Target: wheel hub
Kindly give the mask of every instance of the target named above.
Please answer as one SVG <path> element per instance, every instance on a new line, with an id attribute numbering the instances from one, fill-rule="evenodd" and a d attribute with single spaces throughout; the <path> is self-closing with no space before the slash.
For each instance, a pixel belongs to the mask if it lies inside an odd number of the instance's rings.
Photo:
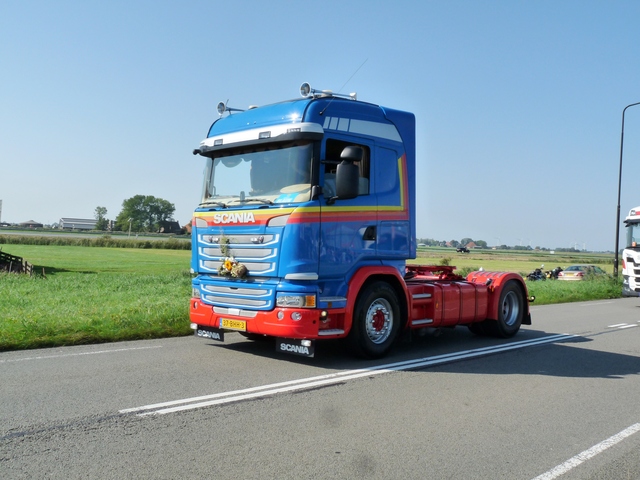
<path id="1" fill-rule="evenodd" d="M 388 339 L 391 334 L 394 320 L 393 318 L 391 306 L 386 299 L 378 299 L 371 304 L 367 312 L 366 319 L 366 326 L 365 326 L 367 335 L 372 342 L 376 344 L 382 343 Z"/>
<path id="2" fill-rule="evenodd" d="M 373 315 L 372 321 L 372 325 L 375 331 L 380 332 L 384 327 L 386 319 L 385 313 L 381 310 L 383 309 L 378 309 Z"/>

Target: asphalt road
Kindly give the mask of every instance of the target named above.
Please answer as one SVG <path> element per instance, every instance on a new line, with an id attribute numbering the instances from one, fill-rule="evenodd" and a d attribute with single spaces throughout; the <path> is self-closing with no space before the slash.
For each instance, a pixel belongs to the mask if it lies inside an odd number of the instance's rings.
<path id="1" fill-rule="evenodd" d="M 320 344 L 313 359 L 276 354 L 271 342 L 251 342 L 233 333 L 224 345 L 196 337 L 0 353 L 0 478 L 182 479 L 186 478 L 243 479 L 637 479 L 640 473 L 640 299 L 623 299 L 532 308 L 533 324 L 508 341 L 475 337 L 465 327 L 427 335 L 399 345 L 388 358 L 376 362 L 352 359 L 339 343 Z"/>

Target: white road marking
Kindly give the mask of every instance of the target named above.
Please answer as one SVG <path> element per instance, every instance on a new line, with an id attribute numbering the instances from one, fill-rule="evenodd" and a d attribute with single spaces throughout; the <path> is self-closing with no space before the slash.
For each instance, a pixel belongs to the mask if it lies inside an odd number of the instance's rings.
<path id="1" fill-rule="evenodd" d="M 623 329 L 636 327 L 639 325 L 635 324 L 630 324 L 623 323 L 619 324 L 616 324 L 607 326 L 607 328 L 612 328 Z"/>
<path id="2" fill-rule="evenodd" d="M 601 301 L 599 302 L 585 302 L 580 304 L 579 306 L 584 307 L 590 307 L 596 305 L 604 305 L 609 304 L 614 302 L 610 301 Z"/>
<path id="3" fill-rule="evenodd" d="M 145 412 L 136 414 L 140 416 L 171 413 L 211 406 L 231 403 L 288 392 L 302 390 L 339 383 L 363 377 L 436 365 L 448 362 L 481 356 L 574 338 L 576 335 L 560 334 L 547 337 L 453 353 L 400 362 L 362 369 L 334 373 L 238 390 L 153 404 L 120 410 L 119 413 Z"/>
<path id="4" fill-rule="evenodd" d="M 545 473 L 533 479 L 534 480 L 552 480 L 574 468 L 582 463 L 632 435 L 640 431 L 640 423 L 636 423 L 615 435 L 582 452 L 563 463 L 557 466 Z"/>
<path id="5" fill-rule="evenodd" d="M 54 355 L 31 357 L 22 358 L 14 359 L 8 359 L 4 360 L 0 359 L 0 363 L 12 363 L 16 362 L 38 360 L 53 359 L 69 357 L 89 355 L 104 354 L 117 353 L 125 351 L 143 350 L 147 349 L 162 348 L 162 344 L 157 346 L 123 348 L 108 350 L 93 351 L 87 352 L 73 353 Z"/>

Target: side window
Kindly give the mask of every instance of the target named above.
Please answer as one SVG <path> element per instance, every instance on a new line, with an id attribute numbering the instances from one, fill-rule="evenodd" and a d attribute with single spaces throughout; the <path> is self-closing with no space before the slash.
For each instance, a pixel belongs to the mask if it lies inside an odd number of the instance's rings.
<path id="1" fill-rule="evenodd" d="M 397 152 L 383 147 L 376 147 L 376 165 L 375 172 L 376 180 L 375 184 L 377 193 L 382 193 L 395 192 L 399 185 L 398 170 L 398 160 L 399 156 Z"/>
<path id="2" fill-rule="evenodd" d="M 358 146 L 362 148 L 364 153 L 362 161 L 357 162 L 360 174 L 359 189 L 359 195 L 365 195 L 369 194 L 370 173 L 370 148 L 364 145 L 355 143 L 332 139 L 328 139 L 326 143 L 325 152 L 325 159 L 328 162 L 324 165 L 325 173 L 325 190 L 331 192 L 335 184 L 335 174 L 337 165 L 340 161 L 340 155 L 345 147 L 350 146 Z"/>

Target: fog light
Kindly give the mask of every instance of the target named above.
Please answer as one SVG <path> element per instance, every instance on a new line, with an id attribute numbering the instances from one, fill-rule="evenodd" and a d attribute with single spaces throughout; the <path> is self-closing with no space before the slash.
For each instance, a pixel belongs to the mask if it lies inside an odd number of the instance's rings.
<path id="1" fill-rule="evenodd" d="M 298 321 L 302 319 L 302 314 L 299 312 L 292 312 L 291 315 L 291 319 L 295 321 Z"/>
<path id="2" fill-rule="evenodd" d="M 311 340 L 301 340 L 301 345 L 306 347 L 310 347 L 312 343 Z"/>
<path id="3" fill-rule="evenodd" d="M 195 323 L 191 323 L 190 326 L 191 329 L 193 330 L 197 330 L 198 325 Z"/>
<path id="4" fill-rule="evenodd" d="M 280 311 L 278 311 L 277 313 L 277 317 L 280 321 L 281 320 L 284 318 L 284 312 Z"/>

